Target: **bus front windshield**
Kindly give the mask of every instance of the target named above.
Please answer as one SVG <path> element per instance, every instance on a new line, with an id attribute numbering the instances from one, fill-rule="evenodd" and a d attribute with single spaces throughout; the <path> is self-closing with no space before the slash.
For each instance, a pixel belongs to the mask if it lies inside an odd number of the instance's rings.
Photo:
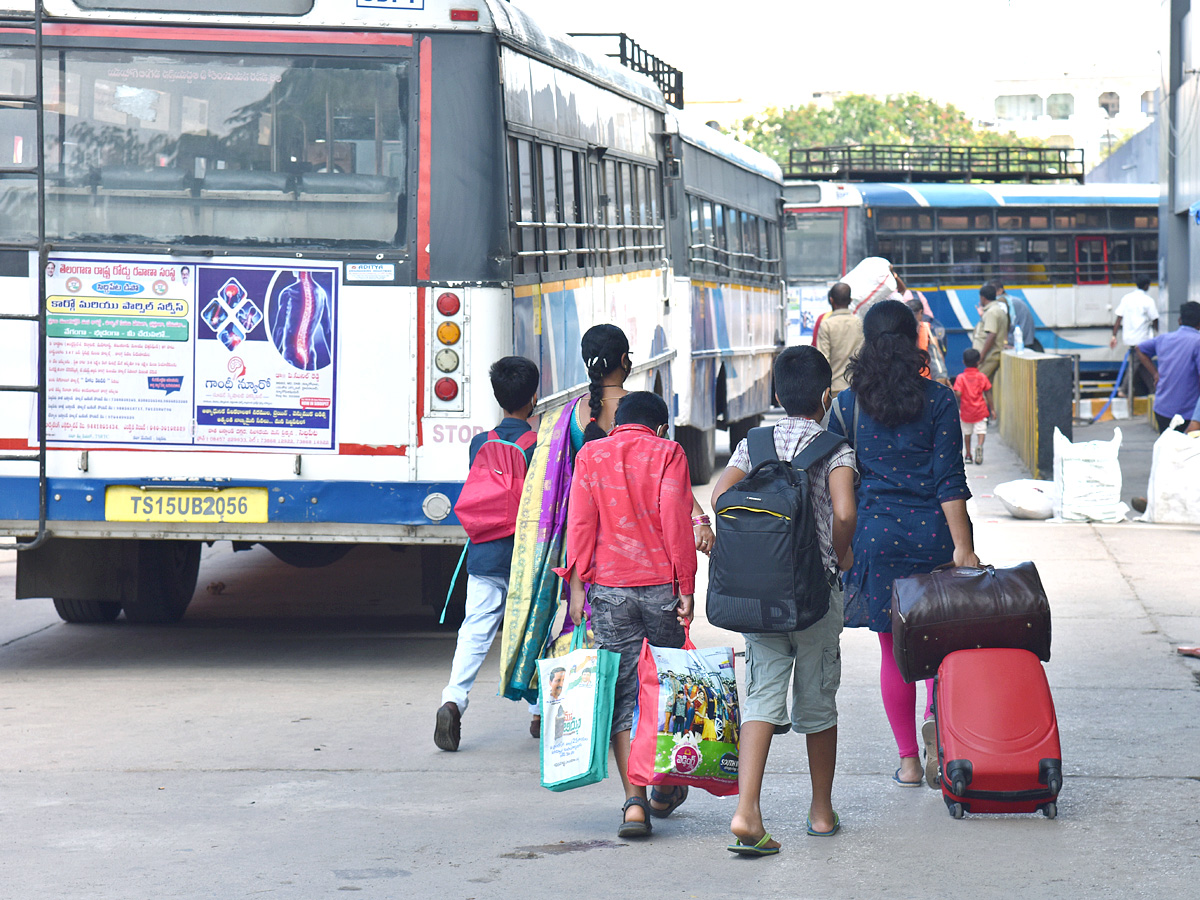
<path id="1" fill-rule="evenodd" d="M 47 54 L 44 77 L 48 236 L 59 239 L 127 243 L 393 249 L 402 252 L 406 244 L 409 74 L 407 61 L 366 61 L 304 57 L 148 53 L 67 49 Z"/>
<path id="2" fill-rule="evenodd" d="M 785 233 L 786 273 L 789 281 L 826 282 L 837 280 L 842 274 L 844 227 L 844 217 L 841 211 L 788 212 L 785 221 Z"/>

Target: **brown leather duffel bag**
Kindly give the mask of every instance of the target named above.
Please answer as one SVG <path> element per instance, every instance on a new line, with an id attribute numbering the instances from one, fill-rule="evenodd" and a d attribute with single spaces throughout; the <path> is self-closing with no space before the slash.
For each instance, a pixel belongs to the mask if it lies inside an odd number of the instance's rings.
<path id="1" fill-rule="evenodd" d="M 957 650 L 977 648 L 1012 648 L 1029 650 L 1044 661 L 1050 660 L 1051 622 L 1049 603 L 1034 563 L 1024 562 L 1010 567 L 964 567 L 942 566 L 930 573 L 897 579 L 893 582 L 891 613 L 894 655 L 902 677 L 907 683 L 933 677 L 945 656 Z"/>

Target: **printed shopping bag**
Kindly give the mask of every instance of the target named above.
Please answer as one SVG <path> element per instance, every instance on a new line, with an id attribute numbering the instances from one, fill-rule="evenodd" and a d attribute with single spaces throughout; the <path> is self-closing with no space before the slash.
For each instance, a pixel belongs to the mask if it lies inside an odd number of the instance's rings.
<path id="1" fill-rule="evenodd" d="M 562 656 L 538 661 L 539 683 L 542 723 L 540 744 L 542 785 L 552 791 L 563 791 L 598 782 L 607 777 L 609 744 L 619 663 L 619 654 L 601 649 L 585 649 L 584 645 L 587 626 L 575 628 L 570 652 Z"/>
<path id="2" fill-rule="evenodd" d="M 632 735 L 629 774 L 631 782 L 642 785 L 693 785 L 720 797 L 738 793 L 738 736 L 740 717 L 734 667 L 733 647 L 696 649 L 689 635 L 682 649 L 654 647 L 644 640 L 638 667 L 639 694 Z"/>

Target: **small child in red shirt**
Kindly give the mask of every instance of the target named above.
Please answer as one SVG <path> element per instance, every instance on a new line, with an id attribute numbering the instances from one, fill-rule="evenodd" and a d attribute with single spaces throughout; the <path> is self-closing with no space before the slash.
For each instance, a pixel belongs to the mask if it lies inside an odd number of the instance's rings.
<path id="1" fill-rule="evenodd" d="M 984 442 L 987 431 L 987 420 L 995 413 L 991 395 L 992 384 L 986 375 L 979 371 L 980 352 L 973 348 L 968 348 L 963 354 L 964 372 L 957 377 L 953 387 L 960 406 L 960 416 L 964 445 L 964 463 L 982 464 Z M 972 434 L 976 437 L 975 449 L 972 457 Z"/>
<path id="2" fill-rule="evenodd" d="M 585 581 L 597 647 L 620 653 L 620 662 L 615 695 L 611 743 L 626 797 L 619 837 L 645 837 L 652 831 L 649 816 L 665 817 L 685 799 L 687 788 L 678 786 L 665 793 L 656 789 L 647 802 L 646 788 L 629 781 L 630 735 L 638 693 L 637 665 L 643 638 L 657 646 L 681 648 L 685 639 L 684 625 L 691 621 L 697 560 L 691 519 L 692 499 L 689 470 L 682 446 L 664 437 L 670 417 L 665 402 L 654 393 L 633 391 L 622 398 L 615 413 L 616 426 L 607 437 L 586 443 L 577 456 L 568 506 L 565 567 L 554 570 L 571 583 L 570 617 L 578 627 L 583 621 Z"/>

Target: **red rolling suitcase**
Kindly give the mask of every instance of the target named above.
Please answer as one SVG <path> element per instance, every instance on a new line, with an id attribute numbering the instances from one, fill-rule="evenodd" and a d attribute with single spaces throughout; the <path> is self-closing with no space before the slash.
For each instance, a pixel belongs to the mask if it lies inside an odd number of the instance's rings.
<path id="1" fill-rule="evenodd" d="M 1054 706 L 1042 664 L 1031 651 L 1016 649 L 967 649 L 948 654 L 940 665 L 934 687 L 934 711 L 937 735 L 939 771 L 944 800 L 952 816 L 960 819 L 964 813 L 1012 813 L 1041 811 L 1048 819 L 1057 815 L 1056 799 L 1062 785 L 1061 749 Z"/>

